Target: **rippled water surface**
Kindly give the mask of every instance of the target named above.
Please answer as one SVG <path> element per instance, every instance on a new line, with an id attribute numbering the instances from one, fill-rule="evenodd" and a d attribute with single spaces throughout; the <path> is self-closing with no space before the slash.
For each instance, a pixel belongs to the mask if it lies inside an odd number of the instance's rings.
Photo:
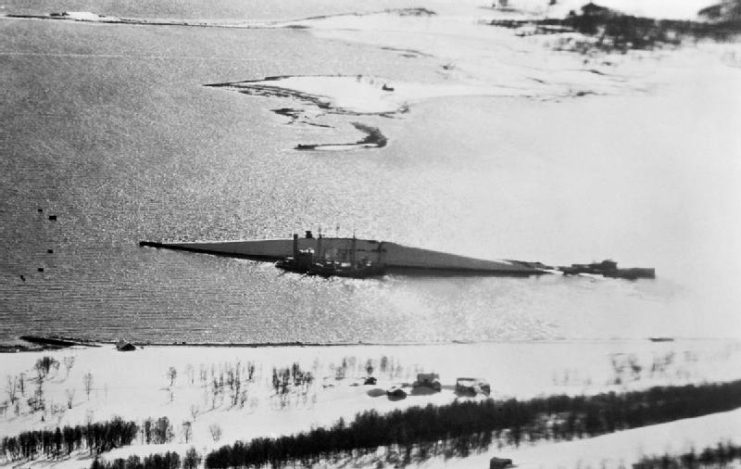
<path id="1" fill-rule="evenodd" d="M 0 79 L 3 101 L 0 146 L 0 340 L 31 333 L 173 342 L 394 342 L 670 336 L 726 336 L 741 333 L 735 284 L 741 277 L 741 231 L 738 221 L 741 105 L 738 98 L 706 84 L 624 97 L 591 97 L 561 101 L 477 97 L 434 100 L 414 105 L 409 114 L 396 118 L 360 117 L 361 122 L 381 128 L 391 143 L 380 150 L 325 153 L 296 152 L 291 149 L 300 142 L 345 141 L 340 135 L 355 135 L 348 122 L 334 115 L 324 119 L 334 129 L 293 125 L 269 110 L 287 106 L 280 98 L 250 97 L 201 85 L 291 74 L 372 74 L 405 81 L 435 81 L 435 58 L 404 58 L 394 51 L 315 38 L 301 30 L 242 30 L 96 25 L 5 19 L 0 26 Z M 549 276 L 531 279 L 387 277 L 381 280 L 319 279 L 281 273 L 269 264 L 137 247 L 139 239 L 241 239 L 288 236 L 293 231 L 321 226 L 332 234 L 339 224 L 339 232 L 486 258 L 515 258 L 557 264 L 614 258 L 626 266 L 656 266 L 659 278 L 652 282 Z"/>

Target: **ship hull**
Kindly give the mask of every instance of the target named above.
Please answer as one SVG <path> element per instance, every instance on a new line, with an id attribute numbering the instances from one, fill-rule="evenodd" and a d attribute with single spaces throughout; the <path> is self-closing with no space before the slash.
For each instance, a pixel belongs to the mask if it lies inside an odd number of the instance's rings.
<path id="1" fill-rule="evenodd" d="M 411 275 L 478 275 L 525 276 L 545 274 L 547 271 L 522 262 L 503 260 L 486 260 L 401 245 L 396 243 L 352 238 L 312 238 L 297 239 L 297 248 L 301 250 L 311 249 L 320 256 L 339 261 L 349 261 L 353 258 L 358 261 L 366 261 L 378 266 L 387 272 Z M 141 242 L 140 245 L 154 247 L 265 261 L 277 261 L 292 256 L 294 252 L 294 239 L 272 239 L 243 241 L 178 243 Z"/>

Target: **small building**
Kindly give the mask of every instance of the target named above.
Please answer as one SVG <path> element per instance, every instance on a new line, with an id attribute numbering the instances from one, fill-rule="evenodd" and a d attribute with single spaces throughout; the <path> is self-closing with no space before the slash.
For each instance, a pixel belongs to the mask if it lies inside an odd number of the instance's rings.
<path id="1" fill-rule="evenodd" d="M 416 380 L 413 385 L 413 387 L 426 387 L 434 390 L 435 391 L 441 391 L 441 384 L 439 380 L 439 375 L 436 373 L 419 373 Z"/>
<path id="2" fill-rule="evenodd" d="M 455 391 L 459 394 L 470 395 L 474 396 L 478 394 L 490 395 L 491 389 L 489 383 L 482 379 L 474 378 L 458 378 L 456 381 Z"/>
<path id="3" fill-rule="evenodd" d="M 582 15 L 592 17 L 598 17 L 602 18 L 612 16 L 615 12 L 609 8 L 598 5 L 592 2 L 590 2 L 582 6 L 581 11 L 582 11 Z"/>
<path id="4" fill-rule="evenodd" d="M 490 460 L 490 464 L 489 469 L 504 469 L 512 467 L 513 463 L 511 459 L 505 458 L 492 457 Z"/>
<path id="5" fill-rule="evenodd" d="M 129 342 L 122 340 L 116 343 L 116 349 L 123 352 L 132 351 L 136 350 L 136 346 L 130 342 Z"/>

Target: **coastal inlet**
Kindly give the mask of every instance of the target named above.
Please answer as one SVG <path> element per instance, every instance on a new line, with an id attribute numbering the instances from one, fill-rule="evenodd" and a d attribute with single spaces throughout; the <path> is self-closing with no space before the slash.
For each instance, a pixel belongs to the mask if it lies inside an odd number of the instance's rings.
<path id="1" fill-rule="evenodd" d="M 357 76 L 274 76 L 259 80 L 210 84 L 204 86 L 230 90 L 249 95 L 289 99 L 292 105 L 271 110 L 275 113 L 289 118 L 288 124 L 329 128 L 333 125 L 321 123 L 321 118 L 329 114 L 356 116 L 374 116 L 391 117 L 408 112 L 410 100 L 438 94 L 439 90 L 427 89 L 429 85 L 403 84 L 392 84 L 389 80 L 359 75 Z M 388 139 L 380 129 L 354 120 L 351 125 L 359 131 L 365 133 L 365 137 L 354 142 L 326 143 L 300 143 L 293 148 L 302 151 L 337 151 L 382 148 L 388 143 Z"/>

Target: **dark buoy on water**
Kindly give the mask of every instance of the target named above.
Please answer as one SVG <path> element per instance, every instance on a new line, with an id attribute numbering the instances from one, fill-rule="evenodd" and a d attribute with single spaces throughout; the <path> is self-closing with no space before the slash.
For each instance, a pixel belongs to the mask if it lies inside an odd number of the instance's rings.
<path id="1" fill-rule="evenodd" d="M 55 221 L 57 220 L 57 216 L 55 215 L 49 215 L 48 219 L 51 221 Z"/>
<path id="2" fill-rule="evenodd" d="M 20 277 L 20 278 L 24 283 L 26 280 L 25 276 L 21 274 Z"/>
<path id="3" fill-rule="evenodd" d="M 42 267 L 40 267 L 36 270 L 39 272 L 44 272 L 44 268 Z"/>
<path id="4" fill-rule="evenodd" d="M 49 254 L 53 254 L 54 252 L 54 250 L 52 249 L 47 249 L 47 253 Z"/>
<path id="5" fill-rule="evenodd" d="M 39 208 L 37 209 L 38 213 L 43 213 L 43 209 L 41 208 Z"/>

